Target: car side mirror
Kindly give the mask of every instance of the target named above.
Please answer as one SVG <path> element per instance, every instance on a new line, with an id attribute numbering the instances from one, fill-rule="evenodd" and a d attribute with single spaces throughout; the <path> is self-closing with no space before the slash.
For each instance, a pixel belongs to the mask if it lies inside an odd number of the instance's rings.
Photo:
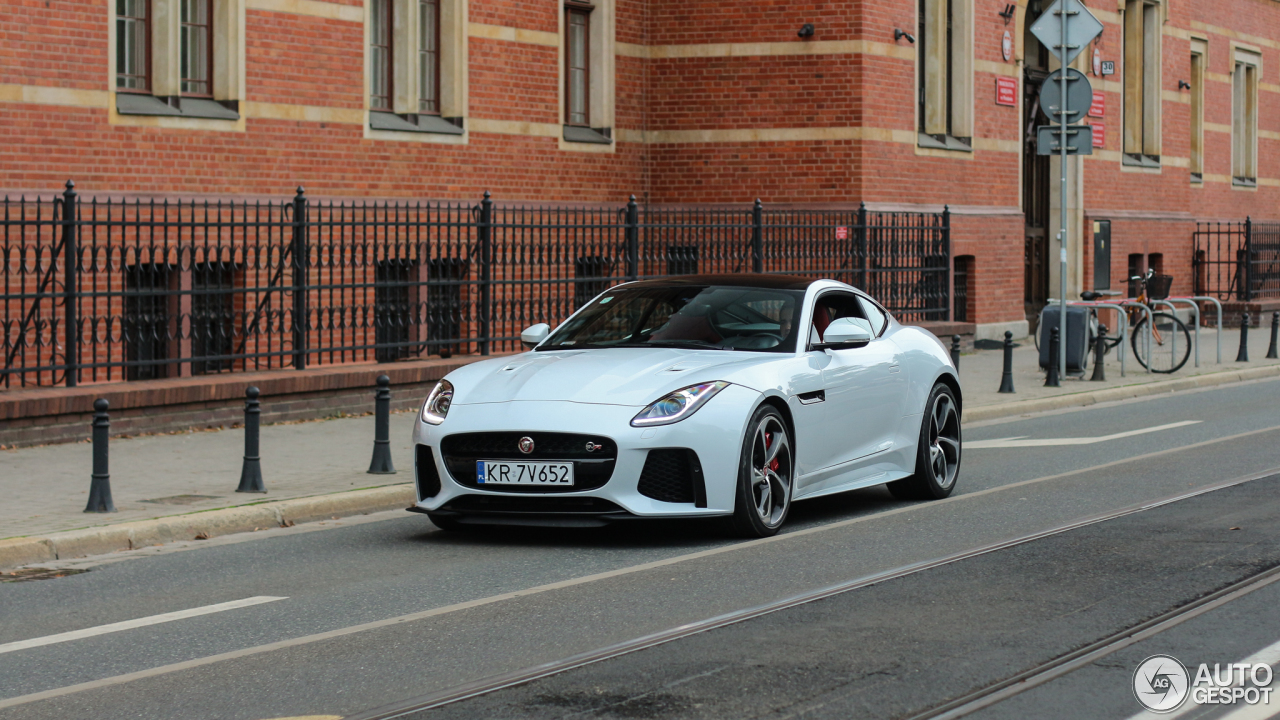
<path id="1" fill-rule="evenodd" d="M 858 318 L 847 317 L 834 320 L 828 326 L 823 334 L 823 343 L 817 347 L 821 349 L 843 349 L 861 347 L 867 345 L 872 339 L 872 334 L 870 330 L 858 322 Z"/>
<path id="2" fill-rule="evenodd" d="M 550 326 L 545 323 L 538 323 L 523 330 L 520 337 L 522 344 L 528 348 L 532 348 L 536 346 L 546 339 L 550 331 Z"/>

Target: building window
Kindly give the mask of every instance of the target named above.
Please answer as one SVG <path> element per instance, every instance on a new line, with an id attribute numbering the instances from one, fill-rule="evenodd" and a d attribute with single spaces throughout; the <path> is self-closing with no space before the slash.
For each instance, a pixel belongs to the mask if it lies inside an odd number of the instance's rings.
<path id="1" fill-rule="evenodd" d="M 193 375 L 209 374 L 233 370 L 233 361 L 227 357 L 233 353 L 235 310 L 235 267 L 229 263 L 206 262 L 194 265 L 191 274 L 191 298 L 190 321 L 191 345 L 191 371 Z"/>
<path id="2" fill-rule="evenodd" d="M 608 279 L 612 270 L 612 264 L 607 257 L 599 256 L 580 256 L 575 261 L 574 310 L 581 308 L 609 287 Z"/>
<path id="3" fill-rule="evenodd" d="M 168 377 L 170 346 L 174 336 L 171 330 L 174 295 L 170 292 L 174 275 L 168 265 L 153 263 L 130 265 L 126 271 L 126 288 L 123 323 L 127 365 L 125 371 L 127 381 L 146 380 Z"/>
<path id="4" fill-rule="evenodd" d="M 667 250 L 667 276 L 698 274 L 699 261 L 699 247 L 695 245 L 668 245 Z"/>
<path id="5" fill-rule="evenodd" d="M 419 0 L 419 112 L 436 115 L 440 115 L 439 90 L 439 40 L 439 31 L 440 9 L 438 0 Z"/>
<path id="6" fill-rule="evenodd" d="M 375 359 L 379 362 L 390 362 L 408 357 L 412 352 L 412 331 L 416 328 L 413 319 L 415 304 L 412 300 L 416 286 L 417 265 L 409 259 L 388 258 L 377 262 L 375 269 Z"/>
<path id="7" fill-rule="evenodd" d="M 918 0 L 917 54 L 918 93 L 917 102 L 919 144 L 923 147 L 969 150 L 973 133 L 972 0 Z"/>
<path id="8" fill-rule="evenodd" d="M 150 35 L 148 31 L 149 15 L 149 0 L 117 0 L 116 17 L 116 43 L 117 89 L 128 92 L 145 92 L 150 90 L 149 72 Z"/>
<path id="9" fill-rule="evenodd" d="M 469 277 L 469 261 L 461 258 L 442 257 L 427 261 L 427 279 L 425 309 L 426 337 L 427 352 L 445 358 L 464 352 L 460 341 L 464 339 L 464 320 L 467 316 Z"/>
<path id="10" fill-rule="evenodd" d="M 1190 118 L 1191 122 L 1190 151 L 1190 179 L 1192 183 L 1203 183 L 1203 125 L 1204 103 L 1204 82 L 1207 42 L 1193 38 L 1191 42 L 1192 50 L 1190 60 Z"/>
<path id="11" fill-rule="evenodd" d="M 1257 181 L 1256 163 L 1258 114 L 1257 108 L 1260 55 L 1236 47 L 1232 80 L 1232 176 L 1234 186 L 1256 187 Z"/>
<path id="12" fill-rule="evenodd" d="M 392 0 L 373 0 L 372 9 L 370 51 L 371 75 L 370 106 L 373 110 L 388 111 L 392 110 L 392 34 Z"/>
<path id="13" fill-rule="evenodd" d="M 589 68 L 588 63 L 590 36 L 590 14 L 593 6 L 581 4 L 569 4 L 565 6 L 566 16 L 566 124 L 590 127 L 589 106 Z"/>
<path id="14" fill-rule="evenodd" d="M 181 0 L 181 90 L 184 95 L 203 96 L 212 97 L 212 25 L 211 10 L 212 0 Z"/>
<path id="15" fill-rule="evenodd" d="M 1159 5 L 1145 0 L 1127 0 L 1124 14 L 1123 95 L 1124 126 L 1123 131 L 1124 161 L 1128 164 L 1159 167 L 1161 152 L 1161 63 L 1160 46 L 1161 26 Z"/>

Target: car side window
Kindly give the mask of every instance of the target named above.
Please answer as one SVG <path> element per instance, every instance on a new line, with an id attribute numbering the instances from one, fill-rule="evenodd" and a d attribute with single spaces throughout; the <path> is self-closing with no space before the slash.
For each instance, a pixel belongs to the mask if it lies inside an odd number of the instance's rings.
<path id="1" fill-rule="evenodd" d="M 877 337 L 882 333 L 887 323 L 887 315 L 877 304 L 865 298 L 860 298 L 861 305 L 870 321 L 872 334 Z"/>
<path id="2" fill-rule="evenodd" d="M 850 293 L 830 292 L 819 296 L 815 302 L 808 342 L 815 344 L 823 342 L 824 333 L 832 321 L 842 318 L 852 318 L 874 335 L 876 331 L 864 312 L 858 297 Z"/>

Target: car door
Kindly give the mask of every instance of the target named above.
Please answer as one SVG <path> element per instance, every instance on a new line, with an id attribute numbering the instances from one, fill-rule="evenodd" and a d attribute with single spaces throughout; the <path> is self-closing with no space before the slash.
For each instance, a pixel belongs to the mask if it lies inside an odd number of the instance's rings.
<path id="1" fill-rule="evenodd" d="M 797 415 L 806 415 L 802 425 L 807 434 L 798 437 L 798 445 L 807 456 L 805 465 L 814 470 L 821 470 L 852 461 L 888 449 L 900 419 L 897 412 L 900 394 L 905 388 L 896 345 L 879 334 L 883 327 L 874 327 L 854 293 L 831 291 L 816 298 L 809 335 L 811 346 L 819 345 L 828 322 L 843 317 L 851 317 L 862 321 L 874 335 L 872 341 L 861 348 L 810 350 L 807 356 L 822 378 L 820 393 L 811 392 L 798 398 L 800 405 Z"/>

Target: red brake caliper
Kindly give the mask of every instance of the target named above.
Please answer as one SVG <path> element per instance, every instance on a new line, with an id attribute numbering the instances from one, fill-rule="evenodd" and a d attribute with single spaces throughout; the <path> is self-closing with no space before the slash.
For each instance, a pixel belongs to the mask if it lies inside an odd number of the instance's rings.
<path id="1" fill-rule="evenodd" d="M 777 472 L 779 465 L 779 459 L 775 457 L 768 466 L 768 469 Z M 773 441 L 773 435 L 769 433 L 766 433 L 766 453 L 771 446 Z"/>

